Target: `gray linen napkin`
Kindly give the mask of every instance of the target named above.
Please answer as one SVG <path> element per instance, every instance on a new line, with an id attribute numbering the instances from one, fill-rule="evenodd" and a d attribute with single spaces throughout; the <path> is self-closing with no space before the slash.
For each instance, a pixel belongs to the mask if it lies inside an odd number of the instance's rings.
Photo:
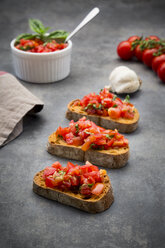
<path id="1" fill-rule="evenodd" d="M 23 130 L 23 117 L 28 113 L 35 113 L 41 111 L 44 105 L 44 103 L 30 92 L 22 85 L 20 83 L 14 76 L 8 73 L 4 72 L 0 72 L 0 147 L 6 144 L 17 137 Z"/>

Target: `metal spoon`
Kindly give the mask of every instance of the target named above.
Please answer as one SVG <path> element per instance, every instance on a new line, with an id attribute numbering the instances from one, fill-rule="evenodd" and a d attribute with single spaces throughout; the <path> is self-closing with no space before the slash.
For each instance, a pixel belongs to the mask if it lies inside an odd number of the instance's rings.
<path id="1" fill-rule="evenodd" d="M 100 9 L 96 7 L 89 12 L 89 13 L 83 20 L 70 34 L 66 39 L 65 42 L 66 42 L 76 33 L 85 25 L 98 14 L 100 10 L 98 10 Z"/>

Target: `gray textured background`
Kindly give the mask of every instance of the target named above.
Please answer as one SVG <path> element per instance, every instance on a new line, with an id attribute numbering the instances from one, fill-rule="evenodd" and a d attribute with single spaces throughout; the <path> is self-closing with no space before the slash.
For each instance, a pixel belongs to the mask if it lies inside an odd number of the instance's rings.
<path id="1" fill-rule="evenodd" d="M 24 124 L 24 132 L 15 140 L 0 150 L 0 243 L 1 248 L 45 248 L 49 247 L 61 248 L 84 247 L 93 248 L 97 247 L 130 248 L 142 247 L 163 248 L 165 243 L 165 195 L 164 182 L 165 174 L 164 170 L 165 154 L 165 86 L 152 71 L 139 62 L 125 62 L 118 59 L 116 53 L 116 47 L 119 42 L 134 34 L 141 35 L 154 34 L 165 38 L 165 26 L 164 22 L 165 6 L 165 1 L 144 0 L 96 1 L 72 1 L 31 1 L 1 0 L 0 9 L 0 69 L 14 74 L 9 44 L 12 39 L 20 33 L 29 31 L 27 23 L 28 18 L 39 18 L 48 26 L 52 26 L 56 29 L 64 29 L 71 31 L 94 6 L 99 6 L 100 14 L 79 33 L 73 40 L 73 48 L 71 74 L 66 80 L 52 84 L 39 85 L 22 82 L 25 86 L 45 103 L 44 110 L 34 117 L 26 117 Z M 66 159 L 53 157 L 45 151 L 48 136 L 60 125 L 65 126 L 69 124 L 64 116 L 68 102 L 91 91 L 97 92 L 107 84 L 110 71 L 118 65 L 127 65 L 136 71 L 143 81 L 142 90 L 132 96 L 132 101 L 139 110 L 141 118 L 138 130 L 127 136 L 130 142 L 131 156 L 127 166 L 119 170 L 108 170 L 114 191 L 115 201 L 109 210 L 97 215 L 88 214 L 67 206 L 39 197 L 32 192 L 32 182 L 34 174 L 57 159 L 66 165 Z"/>

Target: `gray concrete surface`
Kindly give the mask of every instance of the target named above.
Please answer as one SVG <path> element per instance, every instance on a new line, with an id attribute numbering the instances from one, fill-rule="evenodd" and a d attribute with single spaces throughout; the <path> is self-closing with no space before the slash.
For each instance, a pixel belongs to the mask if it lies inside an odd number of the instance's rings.
<path id="1" fill-rule="evenodd" d="M 164 15 L 165 11 L 165 1 L 144 0 L 96 1 L 92 0 L 88 1 L 73 0 L 67 1 L 30 1 L 3 0 L 0 7 L 0 28 L 1 32 L 0 39 L 0 69 L 14 74 L 10 53 L 9 42 L 20 33 L 29 31 L 27 23 L 28 18 L 39 18 L 48 26 L 71 31 L 87 13 L 91 9 L 95 6 L 100 7 L 100 14 L 79 33 L 73 40 L 73 48 L 71 74 L 67 79 L 56 83 L 42 85 L 23 82 L 21 83 L 37 96 L 45 102 L 45 108 L 36 116 L 24 118 L 24 132 L 15 140 L 0 150 L 0 248 L 45 248 L 49 247 L 62 248 L 82 247 L 95 248 L 121 248 L 149 248 L 163 248 L 165 243 L 165 191 L 164 187 L 165 173 L 165 86 L 152 71 L 142 64 L 135 61 L 131 62 L 125 62 L 118 59 L 116 53 L 116 47 L 119 42 L 134 34 L 141 35 L 155 34 L 161 37 L 165 37 Z M 35 173 L 56 160 L 66 164 L 66 159 L 54 157 L 46 152 L 47 137 L 60 125 L 65 126 L 69 124 L 65 117 L 67 103 L 71 100 L 93 91 L 97 92 L 107 84 L 110 71 L 118 65 L 125 65 L 135 70 L 143 81 L 142 90 L 132 96 L 132 101 L 138 108 L 141 116 L 139 128 L 136 132 L 126 135 L 130 142 L 131 156 L 127 166 L 119 170 L 108 170 L 114 191 L 115 201 L 109 210 L 97 215 L 88 214 L 67 206 L 39 197 L 32 192 L 32 181 Z"/>

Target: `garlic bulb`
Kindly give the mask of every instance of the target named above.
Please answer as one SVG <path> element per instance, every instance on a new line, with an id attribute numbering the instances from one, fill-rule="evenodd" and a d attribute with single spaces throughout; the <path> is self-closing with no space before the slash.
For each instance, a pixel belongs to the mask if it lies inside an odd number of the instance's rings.
<path id="1" fill-rule="evenodd" d="M 142 83 L 142 82 L 135 72 L 129 68 L 125 66 L 118 66 L 120 67 L 116 67 L 111 73 L 109 77 L 110 83 L 110 85 L 105 87 L 110 90 L 110 91 L 118 93 L 132 93 L 137 91 L 140 87 Z"/>

